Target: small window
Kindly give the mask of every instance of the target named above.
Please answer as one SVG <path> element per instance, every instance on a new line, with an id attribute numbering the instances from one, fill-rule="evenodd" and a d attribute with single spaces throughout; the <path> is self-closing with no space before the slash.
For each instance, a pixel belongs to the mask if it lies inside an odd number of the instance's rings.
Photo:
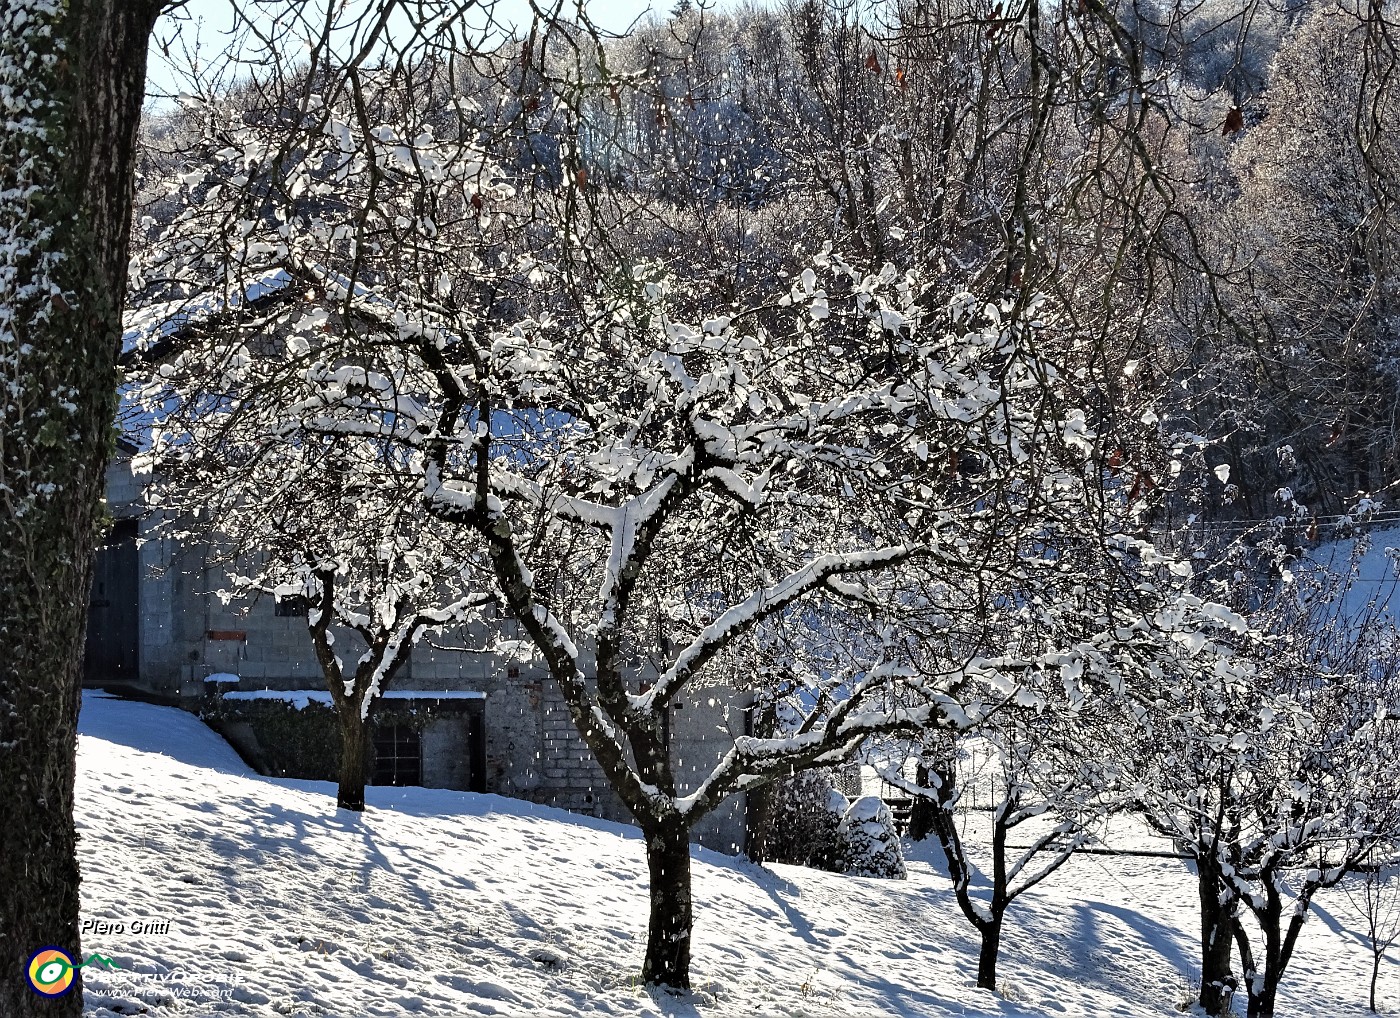
<path id="1" fill-rule="evenodd" d="M 373 785 L 405 786 L 421 784 L 421 746 L 418 730 L 405 725 L 376 726 L 374 737 L 375 756 Z"/>
<path id="2" fill-rule="evenodd" d="M 275 616 L 280 617 L 307 617 L 309 613 L 310 600 L 302 595 L 293 595 L 277 598 L 275 605 Z"/>

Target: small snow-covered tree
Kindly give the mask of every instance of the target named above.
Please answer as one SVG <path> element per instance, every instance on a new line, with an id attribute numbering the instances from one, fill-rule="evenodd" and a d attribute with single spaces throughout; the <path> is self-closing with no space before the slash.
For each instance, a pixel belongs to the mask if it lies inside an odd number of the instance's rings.
<path id="1" fill-rule="evenodd" d="M 901 879 L 906 878 L 906 869 L 898 835 L 892 815 L 882 799 L 875 795 L 864 795 L 850 803 L 841 819 L 838 830 L 842 845 L 843 859 L 842 871 L 856 876 Z"/>
<path id="2" fill-rule="evenodd" d="M 1239 895 L 1233 927 L 1251 1018 L 1272 1018 L 1279 988 L 1315 895 L 1363 865 L 1377 845 L 1393 837 L 1397 822 L 1397 804 L 1393 785 L 1395 770 L 1400 764 L 1400 731 L 1389 691 L 1380 699 L 1365 692 L 1319 691 L 1315 687 L 1303 695 L 1306 716 L 1296 717 L 1294 732 L 1302 737 L 1284 753 L 1274 752 L 1278 765 L 1251 772 L 1237 815 L 1240 819 L 1222 868 L 1223 884 Z"/>
<path id="3" fill-rule="evenodd" d="M 422 469 L 393 436 L 424 424 L 422 363 L 396 352 L 397 329 L 377 315 L 354 314 L 340 299 L 362 253 L 405 252 L 414 238 L 459 228 L 462 217 L 475 217 L 483 195 L 501 193 L 466 120 L 448 130 L 432 98 L 443 83 L 390 72 L 363 71 L 338 103 L 302 94 L 299 116 L 257 94 L 231 96 L 230 108 L 189 99 L 181 117 L 201 126 L 168 179 L 148 182 L 128 341 L 127 417 L 147 450 L 138 462 L 154 474 L 149 496 L 175 537 L 209 539 L 231 575 L 226 597 L 254 594 L 307 599 L 307 630 L 342 729 L 338 806 L 363 810 L 369 711 L 424 634 L 469 622 L 493 597 L 481 589 L 472 546 L 424 513 L 412 481 Z M 430 284 L 437 299 L 447 296 L 436 275 Z"/>
<path id="4" fill-rule="evenodd" d="M 231 413 L 185 417 L 180 410 L 201 403 L 199 386 L 174 402 L 176 376 L 165 375 L 159 387 L 159 403 L 171 411 L 160 418 L 161 443 L 143 458 L 156 473 L 147 490 L 149 502 L 165 517 L 161 532 L 180 541 L 204 540 L 229 574 L 228 586 L 218 593 L 226 600 L 260 595 L 305 600 L 308 637 L 339 723 L 340 749 L 337 806 L 351 810 L 364 809 L 370 712 L 422 637 L 446 627 L 462 630 L 492 598 L 481 591 L 469 551 L 456 547 L 394 483 L 384 488 L 382 446 L 351 436 L 307 435 L 281 414 L 286 407 L 276 400 L 247 398 Z M 204 377 L 208 362 L 181 360 L 196 380 Z"/>
<path id="5" fill-rule="evenodd" d="M 1201 1006 L 1209 1014 L 1220 1014 L 1238 984 L 1248 992 L 1250 1018 L 1271 1018 L 1278 990 L 1315 894 L 1357 869 L 1395 830 L 1397 806 L 1392 777 L 1400 747 L 1400 730 L 1393 715 L 1394 688 L 1374 617 L 1348 618 L 1336 596 L 1348 586 L 1321 570 L 1305 573 L 1295 566 L 1289 582 L 1252 615 L 1252 630 L 1240 616 L 1234 632 L 1213 640 L 1202 634 L 1182 639 L 1158 698 L 1139 710 L 1137 744 L 1124 743 L 1125 777 L 1142 818 L 1195 862 L 1201 915 Z M 1232 945 L 1238 947 L 1243 978 L 1238 982 L 1231 972 Z"/>
<path id="6" fill-rule="evenodd" d="M 998 990 L 997 971 L 1006 914 L 1020 896 L 1054 874 L 1093 835 L 1095 824 L 1113 810 L 1112 771 L 1095 745 L 1105 734 L 1085 709 L 1081 718 L 1057 705 L 1037 710 L 1008 704 L 978 727 L 959 732 L 930 733 L 918 749 L 914 782 L 895 772 L 885 777 L 913 796 L 927 831 L 937 839 L 945 857 L 958 906 L 981 938 L 976 984 L 983 989 Z M 968 793 L 975 789 L 975 797 L 989 806 L 986 817 L 966 815 Z M 1025 845 L 1013 847 L 1013 835 L 1021 835 Z"/>

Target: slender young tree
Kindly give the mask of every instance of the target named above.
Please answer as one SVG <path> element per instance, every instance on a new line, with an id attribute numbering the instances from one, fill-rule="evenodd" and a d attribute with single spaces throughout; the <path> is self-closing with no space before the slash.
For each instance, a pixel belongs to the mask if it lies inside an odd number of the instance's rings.
<path id="1" fill-rule="evenodd" d="M 979 988 L 998 991 L 997 971 L 1006 914 L 1018 897 L 1054 874 L 1093 836 L 1093 824 L 1110 813 L 1113 774 L 1087 745 L 1093 727 L 1086 721 L 1081 725 L 1063 709 L 1036 710 L 1008 705 L 975 729 L 932 737 L 917 758 L 917 774 L 924 780 L 911 782 L 895 772 L 885 778 L 924 803 L 925 823 L 944 853 L 959 908 L 981 939 L 976 978 Z M 976 784 L 990 805 L 989 831 L 967 831 L 961 813 L 968 790 Z M 1024 832 L 1027 844 L 1013 848 L 1012 835 Z"/>
<path id="2" fill-rule="evenodd" d="M 1371 957 L 1368 1006 L 1373 1013 L 1377 1012 L 1377 987 L 1381 964 L 1386 954 L 1400 936 L 1400 882 L 1396 878 L 1396 858 L 1393 844 L 1374 850 L 1352 880 L 1343 882 L 1341 886 L 1352 909 L 1364 922 L 1364 934 Z"/>

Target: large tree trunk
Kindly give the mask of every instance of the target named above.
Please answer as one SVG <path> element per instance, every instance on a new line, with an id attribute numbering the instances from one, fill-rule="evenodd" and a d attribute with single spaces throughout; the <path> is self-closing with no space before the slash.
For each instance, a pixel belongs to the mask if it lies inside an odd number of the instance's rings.
<path id="1" fill-rule="evenodd" d="M 1199 1005 L 1208 1016 L 1220 1016 L 1228 1011 L 1236 984 L 1231 968 L 1232 940 L 1232 905 L 1221 901 L 1223 883 L 1217 865 L 1209 856 L 1197 859 L 1199 904 L 1201 923 L 1201 985 L 1199 997 Z"/>
<path id="2" fill-rule="evenodd" d="M 1003 917 L 998 914 L 993 916 L 991 922 L 978 926 L 981 937 L 981 944 L 979 954 L 977 984 L 978 988 L 997 991 L 997 968 Z"/>
<path id="3" fill-rule="evenodd" d="M 0 10 L 0 223 L 0 628 L 0 817 L 0 973 L 0 1015 L 11 1018 L 81 1014 L 81 978 L 62 999 L 44 999 L 32 991 L 22 973 L 30 953 L 54 945 L 78 958 L 79 878 L 72 811 L 81 666 L 93 553 L 103 523 L 99 507 L 112 440 L 121 307 L 125 292 L 135 141 L 143 95 L 147 41 L 159 4 L 145 0 L 5 0 Z"/>
<path id="4" fill-rule="evenodd" d="M 643 983 L 689 989 L 692 924 L 691 869 L 689 830 L 679 819 L 669 818 L 656 823 L 644 825 L 650 880 L 650 913 L 647 945 L 643 969 Z"/>
<path id="5" fill-rule="evenodd" d="M 356 704 L 340 711 L 341 751 L 337 803 L 338 808 L 362 812 L 365 807 L 365 791 L 368 751 L 368 727 Z"/>

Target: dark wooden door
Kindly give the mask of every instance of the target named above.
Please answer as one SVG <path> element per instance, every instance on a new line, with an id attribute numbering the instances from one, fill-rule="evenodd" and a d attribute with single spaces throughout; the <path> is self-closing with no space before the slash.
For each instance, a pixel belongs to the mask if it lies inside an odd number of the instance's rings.
<path id="1" fill-rule="evenodd" d="M 96 557 L 90 601 L 84 663 L 84 685 L 133 684 L 138 679 L 139 581 L 139 562 L 136 542 L 138 527 L 136 520 L 123 520 L 117 522 Z"/>
<path id="2" fill-rule="evenodd" d="M 470 762 L 470 772 L 469 789 L 474 792 L 483 793 L 487 791 L 486 772 L 486 743 L 483 707 L 485 701 L 472 701 L 472 709 L 468 711 L 468 744 L 467 748 Z"/>

